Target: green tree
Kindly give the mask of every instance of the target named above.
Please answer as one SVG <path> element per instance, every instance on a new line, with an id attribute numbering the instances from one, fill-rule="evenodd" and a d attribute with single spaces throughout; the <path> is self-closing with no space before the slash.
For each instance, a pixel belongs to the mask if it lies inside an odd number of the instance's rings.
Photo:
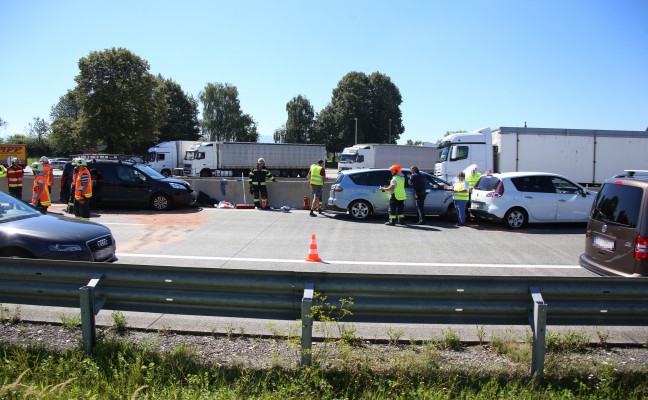
<path id="1" fill-rule="evenodd" d="M 27 129 L 28 136 L 30 140 L 27 142 L 28 148 L 28 154 L 35 156 L 52 155 L 52 148 L 49 142 L 49 137 L 51 130 L 50 124 L 40 117 L 34 117 L 33 122 L 28 124 Z"/>
<path id="2" fill-rule="evenodd" d="M 286 104 L 286 109 L 288 116 L 285 129 L 284 143 L 313 143 L 312 141 L 315 113 L 313 108 L 308 99 L 300 95 L 299 95 L 291 100 Z"/>
<path id="3" fill-rule="evenodd" d="M 285 143 L 286 129 L 285 124 L 279 128 L 275 129 L 273 136 L 274 143 Z"/>
<path id="4" fill-rule="evenodd" d="M 2 127 L 6 125 L 6 121 L 4 121 L 0 116 L 0 127 Z"/>
<path id="5" fill-rule="evenodd" d="M 165 123 L 160 129 L 158 141 L 187 140 L 200 140 L 200 131 L 198 119 L 198 106 L 196 101 L 192 96 L 188 95 L 184 92 L 179 84 L 170 79 L 165 79 L 159 76 L 161 91 L 165 97 L 167 105 L 167 111 Z"/>
<path id="6" fill-rule="evenodd" d="M 52 107 L 50 117 L 52 121 L 50 139 L 55 155 L 68 155 L 82 152 L 87 148 L 96 146 L 94 140 L 88 140 L 81 135 L 78 121 L 82 106 L 80 97 L 77 91 L 73 90 L 69 90 L 65 95 L 60 97 L 58 103 Z"/>
<path id="7" fill-rule="evenodd" d="M 402 99 L 399 91 L 388 76 L 375 71 L 369 76 L 360 72 L 350 72 L 342 78 L 332 93 L 332 100 L 320 113 L 316 122 L 315 134 L 319 140 L 324 137 L 328 152 L 339 152 L 345 147 L 356 143 L 356 129 L 357 131 L 357 143 L 395 143 L 405 130 L 402 124 L 402 114 L 400 110 Z"/>
<path id="8" fill-rule="evenodd" d="M 208 83 L 204 90 L 198 95 L 203 105 L 203 118 L 202 125 L 203 133 L 208 137 L 210 141 L 258 141 L 258 134 L 255 122 L 252 117 L 242 112 L 238 97 L 238 91 L 236 87 L 230 84 L 216 83 Z"/>
<path id="9" fill-rule="evenodd" d="M 418 141 L 413 141 L 410 139 L 409 138 L 406 142 L 406 145 L 412 145 L 419 146 L 423 144 L 423 141 L 417 140 Z"/>
<path id="10" fill-rule="evenodd" d="M 80 72 L 75 79 L 77 85 L 76 89 L 81 105 L 78 123 L 79 134 L 85 138 L 98 144 L 103 144 L 108 152 L 140 153 L 146 150 L 146 145 L 157 141 L 159 130 L 164 124 L 167 106 L 158 81 L 149 71 L 149 63 L 128 50 L 121 48 L 114 48 L 100 52 L 91 52 L 88 57 L 81 58 L 78 64 Z"/>

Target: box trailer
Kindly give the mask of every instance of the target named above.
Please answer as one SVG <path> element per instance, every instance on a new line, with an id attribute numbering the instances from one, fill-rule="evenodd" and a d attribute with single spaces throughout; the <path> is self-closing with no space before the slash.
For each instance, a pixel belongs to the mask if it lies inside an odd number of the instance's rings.
<path id="1" fill-rule="evenodd" d="M 338 171 L 363 168 L 387 168 L 391 165 L 396 164 L 406 168 L 416 165 L 420 170 L 433 172 L 437 161 L 438 153 L 436 146 L 430 143 L 427 143 L 422 146 L 387 144 L 360 144 L 345 148 L 340 156 L 338 164 Z"/>

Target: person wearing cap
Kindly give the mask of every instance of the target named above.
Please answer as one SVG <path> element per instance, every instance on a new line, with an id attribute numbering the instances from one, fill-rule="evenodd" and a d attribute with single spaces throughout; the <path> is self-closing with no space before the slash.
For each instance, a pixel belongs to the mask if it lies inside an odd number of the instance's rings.
<path id="1" fill-rule="evenodd" d="M 402 169 L 400 165 L 394 163 L 389 169 L 392 174 L 392 178 L 390 182 L 389 186 L 379 187 L 382 192 L 386 191 L 391 192 L 389 204 L 389 221 L 384 225 L 405 225 L 404 204 L 406 199 L 405 178 L 402 173 Z"/>
<path id="2" fill-rule="evenodd" d="M 309 181 L 313 198 L 311 206 L 310 215 L 311 217 L 315 217 L 316 215 L 314 211 L 317 209 L 319 214 L 322 214 L 320 197 L 321 199 L 323 188 L 326 177 L 324 165 L 324 161 L 320 159 L 317 163 L 312 165 L 308 173 L 307 178 Z"/>
<path id="3" fill-rule="evenodd" d="M 76 158 L 74 162 L 79 168 L 76 177 L 74 191 L 74 210 L 75 218 L 85 220 L 90 220 L 90 210 L 89 203 L 92 196 L 92 178 L 87 166 L 87 161 L 83 158 Z"/>
<path id="4" fill-rule="evenodd" d="M 49 161 L 49 160 L 46 156 L 42 156 L 40 159 L 40 163 L 41 163 L 44 171 L 47 178 L 47 183 L 49 191 L 50 194 L 51 192 L 51 188 L 54 181 L 53 167 L 52 166 Z"/>
<path id="5" fill-rule="evenodd" d="M 256 167 L 250 170 L 249 176 L 250 186 L 250 193 L 253 194 L 254 202 L 255 206 L 259 209 L 263 209 L 268 208 L 268 193 L 266 185 L 266 180 L 270 180 L 276 183 L 276 179 L 265 166 L 265 161 L 263 158 L 259 158 Z"/>
<path id="6" fill-rule="evenodd" d="M 40 211 L 46 213 L 51 203 L 50 193 L 48 185 L 48 178 L 41 162 L 33 162 L 31 165 L 32 172 L 34 173 L 34 177 L 32 193 L 31 204 Z"/>
<path id="7" fill-rule="evenodd" d="M 23 181 L 24 171 L 20 164 L 20 159 L 11 156 L 11 165 L 7 169 L 7 174 L 9 194 L 18 199 L 22 200 L 23 188 Z"/>

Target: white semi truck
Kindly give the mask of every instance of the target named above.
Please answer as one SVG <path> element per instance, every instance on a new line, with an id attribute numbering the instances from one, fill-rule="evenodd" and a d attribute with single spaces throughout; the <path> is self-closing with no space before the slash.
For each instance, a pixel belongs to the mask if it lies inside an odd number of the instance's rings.
<path id="1" fill-rule="evenodd" d="M 629 169 L 648 169 L 648 132 L 603 130 L 501 127 L 496 129 L 484 128 L 468 133 L 457 133 L 445 137 L 439 145 L 439 160 L 435 168 L 435 175 L 449 181 L 454 181 L 457 173 L 474 163 L 482 174 L 487 171 L 498 172 L 528 171 L 557 173 L 566 176 L 583 185 L 599 185 L 604 180 Z"/>
<path id="2" fill-rule="evenodd" d="M 193 159 L 189 162 L 185 162 L 184 169 L 185 176 L 198 176 L 203 177 L 222 176 L 226 177 L 230 176 L 239 177 L 243 174 L 247 176 L 251 168 L 255 167 L 259 158 L 264 158 L 267 167 L 274 175 L 284 177 L 305 177 L 311 166 L 321 159 L 326 160 L 326 149 L 324 145 L 314 144 L 285 144 L 237 142 L 209 142 L 201 144 L 195 151 Z"/>
<path id="3" fill-rule="evenodd" d="M 433 172 L 438 158 L 438 152 L 436 146 L 431 143 L 424 143 L 423 146 L 388 144 L 358 144 L 344 149 L 339 158 L 338 165 L 338 171 L 351 169 L 370 168 L 387 168 L 391 165 L 396 164 L 406 168 L 416 165 L 420 170 Z"/>
<path id="4" fill-rule="evenodd" d="M 196 149 L 203 142 L 193 141 L 168 141 L 162 142 L 149 149 L 147 162 L 150 167 L 167 177 L 171 176 L 174 170 L 178 168 L 183 169 L 185 160 L 187 156 L 192 157 Z"/>

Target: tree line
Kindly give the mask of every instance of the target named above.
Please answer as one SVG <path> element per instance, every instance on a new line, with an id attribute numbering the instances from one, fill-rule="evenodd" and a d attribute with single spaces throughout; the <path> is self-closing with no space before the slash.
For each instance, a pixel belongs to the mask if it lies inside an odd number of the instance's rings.
<path id="1" fill-rule="evenodd" d="M 241 109 L 237 87 L 229 83 L 208 83 L 196 98 L 186 93 L 178 83 L 161 75 L 150 74 L 150 63 L 123 47 L 92 52 L 78 61 L 79 72 L 75 79 L 76 86 L 65 93 L 51 109 L 49 122 L 37 116 L 28 126 L 26 134 L 12 134 L 3 142 L 28 144 L 28 154 L 66 155 L 89 151 L 112 153 L 145 154 L 148 148 L 162 141 L 175 140 L 194 140 L 256 142 L 260 136 L 255 119 Z M 286 123 L 274 131 L 273 138 L 276 143 L 306 143 L 325 144 L 329 153 L 337 153 L 347 146 L 357 143 L 395 143 L 405 130 L 400 109 L 402 99 L 399 90 L 387 75 L 377 72 L 367 75 L 361 72 L 350 72 L 342 78 L 332 92 L 331 101 L 318 113 L 304 95 L 299 94 L 286 103 Z M 202 105 L 202 115 L 199 119 L 199 104 Z M 7 124 L 0 117 L 0 127 Z"/>

